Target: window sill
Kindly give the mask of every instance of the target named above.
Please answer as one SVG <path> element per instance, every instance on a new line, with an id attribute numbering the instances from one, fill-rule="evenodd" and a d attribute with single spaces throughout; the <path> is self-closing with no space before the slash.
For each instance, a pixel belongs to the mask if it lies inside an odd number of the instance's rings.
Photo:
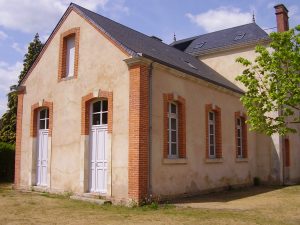
<path id="1" fill-rule="evenodd" d="M 236 158 L 235 160 L 237 163 L 242 162 L 248 162 L 248 158 Z"/>
<path id="2" fill-rule="evenodd" d="M 173 158 L 175 159 L 168 158 L 164 158 L 162 161 L 163 164 L 187 164 L 187 158 Z"/>
<path id="3" fill-rule="evenodd" d="M 223 163 L 224 162 L 223 158 L 207 158 L 206 160 L 205 158 L 205 163 Z"/>
<path id="4" fill-rule="evenodd" d="M 59 80 L 60 81 L 66 81 L 73 80 L 77 77 L 73 76 L 69 76 L 71 77 L 64 77 Z"/>

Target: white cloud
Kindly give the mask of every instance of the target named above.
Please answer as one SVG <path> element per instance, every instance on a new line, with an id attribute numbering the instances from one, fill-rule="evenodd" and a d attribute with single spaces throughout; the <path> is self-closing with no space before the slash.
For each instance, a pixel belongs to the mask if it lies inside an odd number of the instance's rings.
<path id="1" fill-rule="evenodd" d="M 289 12 L 289 16 L 292 17 L 298 14 L 299 8 L 298 6 L 294 5 L 288 7 Z"/>
<path id="2" fill-rule="evenodd" d="M 22 47 L 17 43 L 15 41 L 11 46 L 12 48 L 18 52 L 23 55 L 27 52 L 27 45 L 26 45 Z"/>
<path id="3" fill-rule="evenodd" d="M 11 65 L 8 64 L 8 63 L 1 61 L 0 62 L 0 118 L 2 115 L 6 110 L 7 98 L 6 96 L 7 94 L 10 90 L 10 86 L 11 86 L 17 83 L 18 77 L 23 66 L 21 62 L 16 62 L 15 64 Z"/>
<path id="4" fill-rule="evenodd" d="M 125 5 L 125 1 L 123 0 L 115 0 L 117 1 L 113 2 L 106 7 L 104 7 L 104 10 L 110 12 L 110 16 L 116 19 L 119 19 L 120 15 L 120 13 L 122 14 L 129 15 L 130 12 L 128 7 Z"/>
<path id="5" fill-rule="evenodd" d="M 241 12 L 240 8 L 226 7 L 222 7 L 195 15 L 188 13 L 186 15 L 190 20 L 192 22 L 203 28 L 206 32 L 210 32 L 227 28 L 249 23 L 252 21 L 252 14 L 249 12 Z"/>
<path id="6" fill-rule="evenodd" d="M 0 41 L 3 40 L 4 40 L 9 36 L 7 34 L 0 30 Z"/>
<path id="7" fill-rule="evenodd" d="M 70 3 L 70 0 L 40 0 L 36 1 L 28 0 L 8 0 L 0 0 L 0 25 L 8 29 L 18 30 L 25 32 L 33 33 L 37 32 L 44 33 L 52 29 L 64 12 Z M 107 4 L 108 0 L 74 0 L 73 2 L 78 4 L 91 10 L 96 10 L 98 7 L 103 8 Z"/>

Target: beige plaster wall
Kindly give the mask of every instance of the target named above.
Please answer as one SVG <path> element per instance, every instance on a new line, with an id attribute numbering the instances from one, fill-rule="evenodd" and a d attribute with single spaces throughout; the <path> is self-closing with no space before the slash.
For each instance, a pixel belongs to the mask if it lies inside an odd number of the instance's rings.
<path id="1" fill-rule="evenodd" d="M 33 140 L 30 137 L 30 125 L 31 105 L 42 100 L 53 102 L 53 124 L 52 143 L 50 168 L 49 168 L 51 180 L 50 189 L 54 190 L 78 192 L 86 191 L 80 188 L 80 167 L 83 157 L 80 148 L 86 144 L 81 144 L 81 139 L 85 141 L 85 137 L 81 137 L 81 98 L 89 93 L 99 89 L 113 92 L 113 132 L 111 136 L 111 161 L 112 191 L 112 196 L 122 198 L 127 196 L 128 190 L 128 132 L 129 78 L 127 65 L 123 61 L 127 56 L 118 49 L 109 41 L 91 26 L 75 12 L 71 12 L 51 42 L 40 61 L 26 81 L 26 93 L 24 97 L 24 106 L 22 130 L 21 177 L 21 183 L 24 187 L 32 185 L 30 175 L 35 168 L 31 168 L 31 161 Z M 57 81 L 58 71 L 60 33 L 64 32 L 75 27 L 80 27 L 79 62 L 78 79 L 72 79 L 60 82 Z"/>
<path id="2" fill-rule="evenodd" d="M 289 134 L 288 137 L 290 141 L 290 166 L 291 167 L 287 168 L 287 175 L 288 181 L 293 182 L 300 182 L 300 138 L 300 125 L 294 125 L 294 127 L 297 131 L 297 133 L 293 134 Z"/>
<path id="3" fill-rule="evenodd" d="M 152 152 L 152 183 L 153 193 L 159 195 L 173 195 L 198 192 L 206 189 L 210 189 L 239 184 L 247 184 L 252 182 L 252 178 L 256 175 L 256 134 L 248 131 L 248 160 L 245 162 L 237 162 L 235 158 L 236 151 L 235 146 L 234 113 L 237 111 L 244 111 L 239 99 L 239 95 L 234 95 L 228 91 L 224 92 L 208 86 L 204 83 L 191 80 L 176 76 L 173 72 L 162 69 L 155 66 L 153 73 L 153 96 L 152 111 L 153 115 L 152 130 L 153 139 Z M 163 158 L 163 93 L 175 93 L 186 99 L 186 140 L 187 164 L 165 164 Z M 205 131 L 205 104 L 213 103 L 221 108 L 222 128 L 222 140 L 223 162 L 219 163 L 207 163 L 205 155 L 206 148 Z"/>

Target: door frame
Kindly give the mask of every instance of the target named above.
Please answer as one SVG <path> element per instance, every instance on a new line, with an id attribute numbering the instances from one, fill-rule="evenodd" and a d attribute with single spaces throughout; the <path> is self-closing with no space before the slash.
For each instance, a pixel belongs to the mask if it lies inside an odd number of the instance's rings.
<path id="1" fill-rule="evenodd" d="M 88 192 L 91 193 L 96 193 L 104 196 L 108 195 L 111 191 L 109 187 L 109 181 L 111 177 L 110 174 L 110 164 L 111 166 L 110 159 L 110 153 L 109 149 L 110 149 L 109 143 L 111 143 L 108 130 L 108 120 L 106 125 L 92 125 L 93 121 L 93 104 L 97 102 L 105 100 L 109 105 L 108 99 L 106 98 L 96 98 L 91 101 L 90 101 L 88 106 L 89 108 L 89 138 L 88 143 L 89 141 L 88 150 Z M 105 153 L 107 162 L 106 179 L 106 192 L 91 192 L 91 178 L 92 180 L 91 173 L 91 160 L 92 144 L 92 140 L 91 131 L 93 126 L 98 128 L 101 129 L 106 130 L 107 134 L 107 138 L 105 148 Z M 109 110 L 107 110 L 107 120 L 109 115 Z"/>

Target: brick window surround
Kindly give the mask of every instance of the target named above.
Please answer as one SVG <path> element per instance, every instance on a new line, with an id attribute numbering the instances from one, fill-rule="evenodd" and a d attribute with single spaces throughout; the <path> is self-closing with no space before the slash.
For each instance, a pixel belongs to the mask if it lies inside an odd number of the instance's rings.
<path id="1" fill-rule="evenodd" d="M 285 167 L 290 167 L 290 143 L 288 138 L 285 138 L 284 141 L 284 151 L 285 149 L 284 154 L 285 152 L 284 157 L 285 157 L 284 161 Z"/>
<path id="2" fill-rule="evenodd" d="M 73 28 L 65 32 L 60 35 L 59 57 L 58 72 L 58 81 L 60 81 L 66 77 L 66 64 L 67 44 L 67 39 L 72 36 L 75 36 L 75 50 L 74 69 L 74 76 L 71 78 L 77 78 L 78 76 L 78 71 L 79 51 L 79 46 L 80 32 L 80 28 L 78 27 L 74 28 Z"/>
<path id="3" fill-rule="evenodd" d="M 237 124 L 237 119 L 241 119 L 242 131 L 242 158 L 248 158 L 248 150 L 247 133 L 247 125 L 245 121 L 246 121 L 246 116 L 245 114 L 238 111 L 239 112 L 235 112 L 234 116 L 235 122 L 235 138 L 236 154 L 236 158 L 239 158 L 238 153 L 238 140 L 237 135 L 238 137 Z"/>
<path id="4" fill-rule="evenodd" d="M 96 97 L 95 94 L 91 93 L 87 94 L 86 96 L 82 97 L 81 110 L 81 134 L 84 135 L 89 135 L 90 129 L 90 103 L 95 100 L 97 99 L 101 100 L 102 99 L 106 99 L 108 102 L 108 133 L 112 133 L 113 117 L 113 93 L 108 91 L 103 91 L 101 89 Z"/>
<path id="5" fill-rule="evenodd" d="M 37 137 L 38 129 L 38 120 L 37 122 L 38 114 L 39 110 L 43 108 L 47 108 L 49 111 L 49 131 L 48 135 L 51 136 L 52 136 L 53 124 L 53 103 L 48 101 L 43 101 L 40 103 L 36 103 L 31 106 L 31 117 L 30 132 L 30 136 L 33 137 Z"/>
<path id="6" fill-rule="evenodd" d="M 164 158 L 168 158 L 169 152 L 169 146 L 168 142 L 169 138 L 169 131 L 168 133 L 169 121 L 168 117 L 169 109 L 169 104 L 170 102 L 174 102 L 178 104 L 178 154 L 179 158 L 186 158 L 186 103 L 184 98 L 180 96 L 176 96 L 172 93 L 164 93 L 163 96 L 163 110 L 164 108 L 163 117 L 163 143 L 163 156 Z"/>
<path id="7" fill-rule="evenodd" d="M 205 107 L 205 120 L 206 138 L 206 158 L 209 159 L 209 139 L 208 120 L 209 112 L 212 111 L 215 113 L 215 135 L 216 153 L 216 158 L 222 158 L 222 136 L 221 117 L 221 108 L 212 104 L 206 104 Z"/>
<path id="8" fill-rule="evenodd" d="M 21 148 L 22 130 L 22 125 L 23 107 L 23 100 L 25 92 L 26 91 L 20 91 L 22 92 L 18 92 L 18 102 L 17 109 L 16 128 L 16 144 L 15 149 L 16 147 L 15 154 L 15 164 L 14 183 L 14 188 L 19 188 L 20 186 L 20 172 L 21 154 Z"/>

